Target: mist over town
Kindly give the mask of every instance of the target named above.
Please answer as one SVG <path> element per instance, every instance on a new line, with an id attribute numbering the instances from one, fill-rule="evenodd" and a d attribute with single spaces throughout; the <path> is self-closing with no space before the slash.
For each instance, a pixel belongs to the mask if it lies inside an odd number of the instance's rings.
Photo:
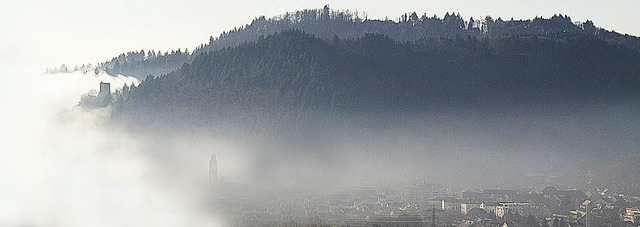
<path id="1" fill-rule="evenodd" d="M 25 49 L 10 35 L 0 47 L 0 85 L 0 126 L 0 226 L 587 226 L 638 226 L 640 222 L 640 152 L 640 37 L 586 19 L 577 20 L 564 13 L 515 19 L 502 15 L 465 16 L 463 11 L 435 13 L 426 9 L 407 8 L 401 15 L 373 16 L 363 10 L 335 8 L 333 4 L 320 3 L 312 8 L 287 8 L 274 15 L 252 15 L 254 19 L 224 28 L 224 32 L 202 37 L 199 45 L 165 50 L 142 47 L 118 53 L 106 59 L 68 60 L 68 53 L 45 52 L 60 35 L 51 32 L 51 40 L 34 43 L 42 52 Z M 44 21 L 31 22 L 13 34 L 36 33 Z M 149 43 L 171 42 L 173 34 L 159 35 Z M 75 36 L 79 46 L 101 33 Z M 121 41 L 105 42 L 105 46 L 127 43 L 124 33 Z M 125 11 L 139 7 L 132 3 Z M 368 8 L 377 3 L 362 4 Z"/>

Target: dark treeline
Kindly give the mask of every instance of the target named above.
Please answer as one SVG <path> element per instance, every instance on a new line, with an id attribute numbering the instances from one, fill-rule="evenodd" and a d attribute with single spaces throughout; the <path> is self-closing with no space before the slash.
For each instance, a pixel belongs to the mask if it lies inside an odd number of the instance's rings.
<path id="1" fill-rule="evenodd" d="M 194 49 L 193 55 L 188 51 L 175 51 L 160 53 L 153 51 L 135 51 L 123 54 L 98 66 L 111 74 L 117 74 L 132 75 L 142 79 L 149 75 L 160 76 L 173 71 L 180 67 L 183 63 L 190 62 L 195 55 L 238 45 L 256 40 L 261 37 L 292 29 L 301 30 L 320 38 L 356 38 L 372 33 L 383 34 L 397 41 L 415 41 L 422 38 L 436 38 L 475 37 L 480 39 L 487 37 L 534 36 L 579 35 L 589 35 L 606 42 L 628 47 L 640 51 L 640 39 L 636 37 L 625 35 L 595 27 L 593 22 L 575 23 L 567 15 L 556 15 L 547 19 L 539 17 L 529 20 L 505 20 L 501 18 L 495 19 L 489 16 L 479 19 L 470 18 L 466 20 L 458 13 L 447 13 L 441 18 L 424 14 L 420 15 L 414 12 L 402 15 L 396 20 L 380 20 L 367 18 L 366 14 L 355 11 L 335 11 L 326 6 L 322 9 L 303 10 L 288 13 L 268 19 L 263 16 L 254 19 L 250 24 L 224 32 L 218 37 L 211 37 L 207 44 L 202 44 Z"/>
<path id="2" fill-rule="evenodd" d="M 129 52 L 125 54 L 121 54 L 110 61 L 102 64 L 100 67 L 111 75 L 120 74 L 139 77 L 137 78 L 142 79 L 149 75 L 162 75 L 174 71 L 185 63 L 190 61 L 192 57 L 188 50 L 183 51 L 180 49 L 169 52 L 144 51 L 145 50 Z"/>
<path id="3" fill-rule="evenodd" d="M 150 124 L 157 122 L 212 124 L 236 120 L 252 127 L 260 124 L 297 126 L 318 118 L 318 114 L 332 119 L 354 115 L 420 113 L 432 111 L 464 111 L 512 109 L 516 106 L 536 108 L 542 105 L 575 105 L 612 102 L 637 98 L 640 86 L 640 53 L 587 35 L 525 36 L 478 38 L 470 36 L 463 38 L 431 38 L 408 42 L 399 42 L 381 34 L 369 34 L 360 38 L 344 39 L 321 39 L 300 31 L 291 30 L 238 46 L 202 54 L 175 72 L 162 77 L 148 77 L 137 89 L 126 89 L 115 104 L 114 120 Z"/>
<path id="4" fill-rule="evenodd" d="M 440 19 L 436 14 L 430 17 L 426 14 L 419 15 L 415 12 L 403 14 L 396 20 L 388 20 L 368 19 L 366 14 L 362 15 L 356 11 L 335 11 L 326 6 L 322 9 L 304 10 L 285 14 L 269 19 L 262 16 L 255 19 L 249 24 L 221 34 L 219 38 L 211 38 L 209 44 L 201 46 L 198 50 L 215 50 L 226 47 L 235 46 L 247 41 L 255 40 L 259 37 L 291 29 L 301 30 L 321 38 L 331 38 L 335 36 L 342 38 L 355 38 L 371 33 L 380 33 L 398 41 L 412 41 L 422 38 L 437 38 L 463 36 L 492 36 L 533 35 L 541 36 L 559 34 L 582 34 L 593 35 L 604 41 L 625 45 L 640 51 L 640 41 L 637 37 L 622 35 L 596 27 L 592 21 L 580 22 L 573 22 L 568 15 L 555 15 L 549 19 L 538 17 L 531 20 L 505 20 L 501 18 L 495 19 L 489 16 L 479 19 L 470 18 L 466 21 L 459 13 L 447 13 Z"/>

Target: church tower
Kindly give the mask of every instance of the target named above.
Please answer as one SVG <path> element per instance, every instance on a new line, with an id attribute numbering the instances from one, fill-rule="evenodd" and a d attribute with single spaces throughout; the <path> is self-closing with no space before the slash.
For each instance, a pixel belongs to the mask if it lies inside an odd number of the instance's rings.
<path id="1" fill-rule="evenodd" d="M 217 183 L 218 179 L 218 173 L 217 171 L 218 167 L 217 160 L 215 154 L 212 153 L 211 156 L 209 163 L 209 185 L 213 186 L 214 185 Z"/>

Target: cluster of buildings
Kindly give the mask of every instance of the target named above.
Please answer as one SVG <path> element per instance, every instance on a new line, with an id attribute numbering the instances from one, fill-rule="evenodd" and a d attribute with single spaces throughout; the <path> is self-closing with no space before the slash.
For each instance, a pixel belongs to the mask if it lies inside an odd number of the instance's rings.
<path id="1" fill-rule="evenodd" d="M 417 183 L 410 186 L 398 187 L 389 186 L 380 188 L 364 187 L 339 191 L 308 189 L 267 189 L 228 183 L 218 178 L 218 165 L 216 156 L 212 153 L 209 163 L 209 183 L 212 193 L 211 204 L 213 215 L 227 221 L 227 225 L 250 226 L 441 226 L 480 227 L 485 226 L 504 227 L 508 226 L 555 227 L 640 226 L 640 196 L 629 196 L 606 189 L 560 189 L 553 187 L 547 187 L 539 191 L 528 189 L 512 190 L 494 189 L 458 190 L 431 183 Z"/>
<path id="2" fill-rule="evenodd" d="M 361 188 L 336 192 L 324 192 L 305 190 L 274 191 L 257 193 L 249 188 L 243 189 L 235 188 L 222 199 L 217 200 L 218 213 L 234 224 L 243 225 L 291 225 L 387 226 L 475 226 L 640 226 L 640 197 L 634 197 L 619 195 L 606 190 L 583 191 L 579 190 L 564 190 L 548 187 L 538 192 L 531 190 L 479 190 L 458 192 L 436 184 L 420 183 L 409 187 Z"/>
<path id="3" fill-rule="evenodd" d="M 214 214 L 233 225 L 248 226 L 296 226 L 309 225 L 322 226 L 326 225 L 349 226 L 523 226 L 543 226 L 558 227 L 579 226 L 583 227 L 602 226 L 640 226 L 640 196 L 629 196 L 614 192 L 608 189 L 560 189 L 553 187 L 547 187 L 539 191 L 528 189 L 513 190 L 495 189 L 461 190 L 430 183 L 417 183 L 409 186 L 397 187 L 390 186 L 377 188 L 367 187 L 338 191 L 308 189 L 268 189 L 232 184 L 220 180 L 218 176 L 218 165 L 216 156 L 212 154 L 209 163 L 209 183 L 212 189 L 212 205 Z"/>
<path id="4" fill-rule="evenodd" d="M 607 189 L 579 190 L 575 189 L 567 190 L 558 189 L 554 187 L 547 187 L 538 192 L 530 189 L 516 190 L 481 190 L 457 192 L 453 192 L 445 196 L 428 199 L 418 196 L 412 196 L 413 201 L 433 207 L 438 204 L 441 211 L 452 213 L 458 213 L 464 215 L 454 222 L 456 226 L 543 226 L 640 226 L 640 197 L 628 196 L 613 192 Z M 435 189 L 428 193 L 442 195 L 447 193 L 441 187 L 440 191 L 433 185 L 425 186 L 419 184 L 420 189 L 414 191 L 426 190 L 426 188 Z"/>

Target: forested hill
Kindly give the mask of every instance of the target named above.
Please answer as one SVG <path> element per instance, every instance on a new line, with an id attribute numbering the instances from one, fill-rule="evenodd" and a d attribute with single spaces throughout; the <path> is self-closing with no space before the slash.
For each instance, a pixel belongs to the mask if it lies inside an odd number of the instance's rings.
<path id="1" fill-rule="evenodd" d="M 609 43 L 620 45 L 640 51 L 640 39 L 634 36 L 624 35 L 596 27 L 592 21 L 580 22 L 573 22 L 569 16 L 563 15 L 557 15 L 550 18 L 536 18 L 528 20 L 504 20 L 500 18 L 495 19 L 489 16 L 479 19 L 470 18 L 466 19 L 456 13 L 447 13 L 441 18 L 437 16 L 420 15 L 414 12 L 405 14 L 394 20 L 386 19 L 369 19 L 365 14 L 347 10 L 343 11 L 335 11 L 326 6 L 322 9 L 303 10 L 288 13 L 268 19 L 263 16 L 254 19 L 251 23 L 221 34 L 217 37 L 211 37 L 208 43 L 200 45 L 191 51 L 185 50 L 176 50 L 169 52 L 149 51 L 133 51 L 114 58 L 110 61 L 104 63 L 98 66 L 111 74 L 133 75 L 142 79 L 149 75 L 159 76 L 174 71 L 184 63 L 189 62 L 198 54 L 236 46 L 246 42 L 256 41 L 260 36 L 266 36 L 290 29 L 301 30 L 320 38 L 358 38 L 370 33 L 378 33 L 383 34 L 397 41 L 415 41 L 422 38 L 450 38 L 471 36 L 479 38 L 490 37 L 529 36 L 587 35 Z"/>
<path id="2" fill-rule="evenodd" d="M 354 39 L 322 39 L 300 31 L 287 31 L 233 47 L 202 54 L 178 70 L 163 77 L 150 77 L 141 83 L 139 87 L 116 94 L 112 119 L 116 122 L 148 125 L 159 124 L 178 125 L 192 123 L 203 125 L 232 121 L 254 127 L 258 124 L 281 125 L 298 125 L 321 116 L 326 119 L 357 115 L 415 113 L 444 110 L 461 111 L 504 108 L 569 103 L 576 105 L 583 103 L 606 102 L 629 99 L 636 100 L 640 92 L 640 53 L 587 35 L 488 37 L 480 39 L 471 36 L 464 38 L 423 39 L 413 42 L 399 42 L 380 34 L 370 34 Z"/>

